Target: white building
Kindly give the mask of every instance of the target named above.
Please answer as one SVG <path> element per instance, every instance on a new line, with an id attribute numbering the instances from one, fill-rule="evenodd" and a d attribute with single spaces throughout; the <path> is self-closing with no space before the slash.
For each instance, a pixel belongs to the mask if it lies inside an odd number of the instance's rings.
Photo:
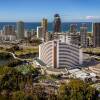
<path id="1" fill-rule="evenodd" d="M 62 42 L 59 40 L 54 40 L 52 41 L 51 41 L 44 43 L 39 46 L 39 59 L 45 63 L 47 65 L 54 68 L 58 68 L 69 67 L 77 67 L 78 65 L 83 63 L 83 60 L 82 51 L 79 46 L 73 44 L 65 43 L 67 42 Z"/>
<path id="2" fill-rule="evenodd" d="M 24 37 L 27 38 L 31 38 L 31 36 L 32 36 L 30 31 L 26 30 L 25 29 Z"/>
<path id="3" fill-rule="evenodd" d="M 0 41 L 15 41 L 16 40 L 16 36 L 14 35 L 0 35 Z"/>
<path id="4" fill-rule="evenodd" d="M 43 28 L 42 26 L 38 26 L 37 29 L 37 38 L 44 39 Z"/>
<path id="5" fill-rule="evenodd" d="M 15 41 L 16 40 L 16 36 L 15 27 L 12 25 L 5 25 L 3 28 L 3 30 L 0 30 L 0 41 Z"/>
<path id="6" fill-rule="evenodd" d="M 96 74 L 94 73 L 88 73 L 79 69 L 75 68 L 77 69 L 72 69 L 67 71 L 71 74 L 71 75 L 73 78 L 77 78 L 83 80 L 83 81 L 87 80 L 94 81 L 94 78 L 96 78 Z"/>
<path id="7" fill-rule="evenodd" d="M 31 35 L 34 36 L 35 34 L 35 30 L 33 28 L 31 31 Z"/>
<path id="8" fill-rule="evenodd" d="M 67 42 L 65 43 L 70 44 L 71 42 L 71 37 L 67 34 L 69 33 L 57 33 L 58 39 L 62 42 Z"/>

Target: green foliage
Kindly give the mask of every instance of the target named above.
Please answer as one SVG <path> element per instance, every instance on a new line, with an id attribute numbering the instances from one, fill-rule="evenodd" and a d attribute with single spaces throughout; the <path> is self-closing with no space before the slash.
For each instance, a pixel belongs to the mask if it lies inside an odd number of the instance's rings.
<path id="1" fill-rule="evenodd" d="M 23 75 L 30 73 L 37 74 L 38 72 L 36 68 L 35 68 L 31 65 L 24 65 L 16 67 L 17 71 L 21 72 Z"/>
<path id="2" fill-rule="evenodd" d="M 70 82 L 69 83 L 61 84 L 58 88 L 47 86 L 41 84 L 37 84 L 33 85 L 34 81 L 33 80 L 39 76 L 38 70 L 33 67 L 33 66 L 28 65 L 26 66 L 20 66 L 17 68 L 11 68 L 4 66 L 6 67 L 0 67 L 0 72 L 2 77 L 0 79 L 0 99 L 3 100 L 3 99 L 6 100 L 99 100 L 98 97 L 99 91 L 96 90 L 88 84 L 80 80 L 70 80 Z M 44 78 L 44 75 L 42 78 L 46 79 L 46 75 Z M 54 77 L 56 76 L 51 76 Z M 24 71 L 24 75 L 23 73 Z"/>
<path id="3" fill-rule="evenodd" d="M 3 76 L 0 83 L 1 89 L 1 90 L 5 90 L 14 91 L 18 89 L 18 82 L 17 84 L 18 79 L 18 77 L 17 79 L 18 73 L 13 69 L 12 69 L 9 71 L 4 75 Z"/>
<path id="4" fill-rule="evenodd" d="M 56 79 L 60 79 L 61 78 L 60 75 L 52 75 L 54 74 L 50 75 L 51 78 Z"/>
<path id="5" fill-rule="evenodd" d="M 84 47 L 83 52 L 88 54 L 100 56 L 100 48 L 85 48 Z"/>
<path id="6" fill-rule="evenodd" d="M 10 48 L 5 50 L 9 52 L 14 52 L 18 50 L 21 50 L 18 45 L 15 45 L 13 46 Z"/>
<path id="7" fill-rule="evenodd" d="M 13 61 L 8 61 L 10 62 L 6 65 L 9 67 L 15 67 L 23 63 L 22 62 L 22 61 L 14 59 Z"/>
<path id="8" fill-rule="evenodd" d="M 1 68 L 0 66 L 0 75 L 4 75 L 12 69 L 12 68 L 6 66 L 2 66 Z"/>
<path id="9" fill-rule="evenodd" d="M 22 91 L 15 91 L 17 92 L 13 92 L 13 95 L 12 99 L 15 100 L 25 100 L 25 93 Z"/>
<path id="10" fill-rule="evenodd" d="M 3 58 L 4 60 L 11 59 L 13 58 L 11 54 L 3 52 L 0 52 L 0 57 L 1 61 Z"/>
<path id="11" fill-rule="evenodd" d="M 36 45 L 34 46 L 41 44 L 42 42 L 40 39 L 36 38 L 35 38 L 31 40 L 30 43 Z"/>
<path id="12" fill-rule="evenodd" d="M 82 81 L 78 80 L 74 80 L 70 81 L 68 84 L 62 85 L 61 85 L 58 91 L 58 98 L 61 98 L 62 96 L 62 100 L 97 100 L 97 96 L 96 91 L 95 89 L 91 87 L 87 84 Z"/>
<path id="13" fill-rule="evenodd" d="M 29 54 L 35 54 L 36 53 L 37 54 L 39 52 L 38 47 L 34 47 L 32 48 L 28 48 L 20 50 L 15 51 L 15 54 L 18 56 Z"/>

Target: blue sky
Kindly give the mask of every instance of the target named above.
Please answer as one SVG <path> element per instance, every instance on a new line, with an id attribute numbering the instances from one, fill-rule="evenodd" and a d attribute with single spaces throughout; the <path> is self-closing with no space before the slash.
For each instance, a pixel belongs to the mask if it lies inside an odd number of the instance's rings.
<path id="1" fill-rule="evenodd" d="M 17 21 L 19 20 L 36 22 L 41 20 L 44 17 L 48 18 L 49 21 L 53 21 L 53 17 L 55 13 L 59 13 L 63 22 L 72 21 L 99 21 L 100 19 L 100 0 L 0 0 L 0 21 Z"/>

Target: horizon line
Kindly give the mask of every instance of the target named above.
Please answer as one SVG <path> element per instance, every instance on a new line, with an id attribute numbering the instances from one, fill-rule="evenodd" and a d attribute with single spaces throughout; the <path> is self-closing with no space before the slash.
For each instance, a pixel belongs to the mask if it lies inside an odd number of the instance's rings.
<path id="1" fill-rule="evenodd" d="M 10 22 L 14 22 L 15 23 L 21 21 L 22 21 L 26 23 L 26 22 L 29 23 L 41 23 L 41 21 L 33 21 L 35 22 L 31 21 L 26 21 L 20 20 L 18 21 L 0 21 L 1 22 L 7 22 L 5 23 Z M 62 21 L 62 23 L 65 23 L 70 22 L 68 23 L 72 22 L 70 23 L 74 22 L 75 23 L 79 22 L 82 23 L 80 22 L 91 23 L 95 23 L 92 21 Z M 53 21 L 49 21 L 48 23 L 53 23 Z M 98 22 L 99 22 L 99 21 L 98 20 Z"/>

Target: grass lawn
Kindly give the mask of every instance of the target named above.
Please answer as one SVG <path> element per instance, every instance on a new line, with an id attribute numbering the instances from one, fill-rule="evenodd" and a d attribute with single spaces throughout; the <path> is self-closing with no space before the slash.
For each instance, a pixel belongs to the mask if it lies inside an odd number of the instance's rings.
<path id="1" fill-rule="evenodd" d="M 38 53 L 39 52 L 38 47 L 36 48 L 32 47 L 34 48 L 29 48 L 21 50 L 15 51 L 15 54 L 18 56 L 27 54 L 32 53 Z"/>
<path id="2" fill-rule="evenodd" d="M 100 48 L 87 48 L 83 49 L 83 51 L 88 53 L 92 52 L 93 53 L 100 54 Z"/>
<path id="3" fill-rule="evenodd" d="M 0 75 L 2 75 L 8 73 L 12 68 L 11 67 L 1 66 L 0 69 Z"/>
<path id="4" fill-rule="evenodd" d="M 12 68 L 11 67 L 1 66 L 0 67 L 0 81 L 4 75 L 12 70 Z"/>

